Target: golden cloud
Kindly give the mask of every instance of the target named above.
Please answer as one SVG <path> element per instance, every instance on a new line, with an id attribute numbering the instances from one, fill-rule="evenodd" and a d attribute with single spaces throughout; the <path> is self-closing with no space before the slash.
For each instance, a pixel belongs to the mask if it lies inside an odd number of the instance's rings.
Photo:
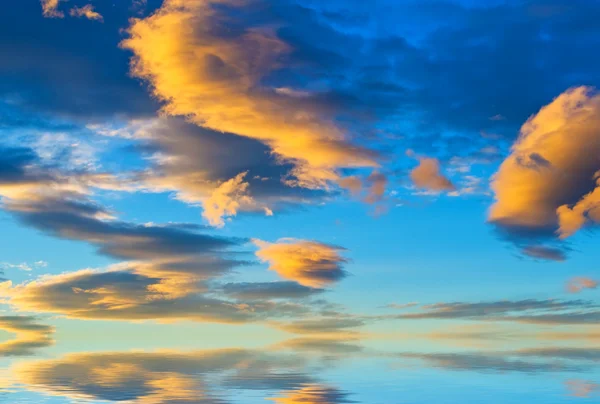
<path id="1" fill-rule="evenodd" d="M 70 10 L 70 15 L 74 17 L 85 18 L 98 21 L 103 22 L 103 16 L 99 13 L 95 11 L 93 5 L 89 4 L 82 7 L 75 7 Z"/>
<path id="2" fill-rule="evenodd" d="M 166 114 L 185 116 L 198 125 L 216 131 L 236 134 L 258 140 L 269 146 L 280 159 L 295 164 L 294 179 L 289 179 L 291 183 L 311 188 L 325 188 L 339 180 L 338 169 L 348 167 L 378 167 L 377 153 L 350 143 L 344 132 L 323 109 L 311 103 L 311 94 L 265 85 L 263 79 L 283 66 L 291 49 L 268 27 L 247 27 L 238 32 L 224 29 L 228 19 L 235 18 L 215 6 L 222 5 L 243 11 L 244 7 L 252 7 L 253 2 L 233 0 L 166 0 L 158 11 L 145 19 L 134 20 L 129 29 L 129 37 L 121 45 L 134 53 L 131 70 L 133 75 L 149 81 L 154 95 L 165 103 L 163 110 Z"/>
<path id="3" fill-rule="evenodd" d="M 295 281 L 302 285 L 315 288 L 322 288 L 340 280 L 347 275 L 342 266 L 348 261 L 339 254 L 343 248 L 314 241 L 290 239 L 282 239 L 275 243 L 271 243 L 259 240 L 252 240 L 259 249 L 255 254 L 259 259 L 270 264 L 269 269 L 274 271 L 283 278 Z"/>
<path id="4" fill-rule="evenodd" d="M 42 9 L 44 17 L 51 18 L 63 18 L 65 13 L 58 11 L 59 2 L 62 0 L 41 0 Z"/>
<path id="5" fill-rule="evenodd" d="M 310 384 L 298 390 L 293 391 L 283 392 L 281 397 L 271 399 L 277 404 L 333 404 L 350 403 L 353 401 L 348 401 L 347 398 L 348 394 L 337 389 L 331 387 L 315 384 Z"/>
<path id="6" fill-rule="evenodd" d="M 489 221 L 514 233 L 539 233 L 552 235 L 555 231 L 561 239 L 572 235 L 585 225 L 600 220 L 599 202 L 600 198 L 597 182 L 600 162 L 600 98 L 590 87 L 579 87 L 567 90 L 529 119 L 521 128 L 519 137 L 512 147 L 511 154 L 503 161 L 491 184 L 496 200 L 489 213 Z"/>
<path id="7" fill-rule="evenodd" d="M 122 320 L 187 320 L 227 323 L 238 323 L 252 320 L 254 314 L 251 306 L 247 305 L 243 307 L 232 302 L 203 296 L 201 286 L 190 277 L 165 277 L 151 276 L 152 268 L 131 268 L 131 262 L 108 271 L 101 271 L 88 269 L 64 274 L 43 276 L 37 280 L 13 286 L 10 281 L 5 282 L 0 290 L 0 296 L 8 299 L 7 303 L 21 311 L 62 314 L 68 318 Z"/>
<path id="8" fill-rule="evenodd" d="M 259 204 L 248 193 L 249 183 L 243 181 L 248 172 L 244 172 L 231 179 L 220 184 L 217 188 L 213 190 L 210 196 L 202 201 L 204 209 L 203 215 L 211 225 L 218 227 L 224 227 L 224 217 L 235 216 L 240 209 L 251 210 L 258 210 Z M 264 205 L 262 208 L 268 216 L 273 215 L 272 211 Z"/>

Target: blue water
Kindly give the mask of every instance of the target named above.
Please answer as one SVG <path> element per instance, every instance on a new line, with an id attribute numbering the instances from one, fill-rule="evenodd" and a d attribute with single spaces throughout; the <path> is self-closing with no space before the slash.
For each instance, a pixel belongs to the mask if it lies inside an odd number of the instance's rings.
<path id="1" fill-rule="evenodd" d="M 2 363 L 4 369 L 0 375 L 0 401 L 10 403 L 224 403 L 328 404 L 349 403 L 387 404 L 392 403 L 551 403 L 596 402 L 600 399 L 600 375 L 592 347 L 588 356 L 564 350 L 533 354 L 526 350 L 511 352 L 478 351 L 424 352 L 379 351 L 358 345 L 345 349 L 333 344 L 328 348 L 326 343 L 317 350 L 307 346 L 290 348 L 280 344 L 260 349 L 215 349 L 182 351 L 160 350 L 109 352 L 76 352 L 51 356 L 43 353 L 40 357 L 6 358 Z"/>

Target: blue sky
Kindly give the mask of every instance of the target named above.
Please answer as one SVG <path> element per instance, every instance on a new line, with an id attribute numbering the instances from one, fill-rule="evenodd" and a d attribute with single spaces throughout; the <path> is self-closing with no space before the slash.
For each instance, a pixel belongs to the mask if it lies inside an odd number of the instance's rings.
<path id="1" fill-rule="evenodd" d="M 541 0 L 314 1 L 310 0 L 24 0 L 6 7 L 0 18 L 0 354 L 0 398 L 15 402 L 257 403 L 269 400 L 278 404 L 404 403 L 476 401 L 566 403 L 600 397 L 597 227 L 600 221 L 600 74 L 597 68 L 600 6 L 591 1 Z"/>

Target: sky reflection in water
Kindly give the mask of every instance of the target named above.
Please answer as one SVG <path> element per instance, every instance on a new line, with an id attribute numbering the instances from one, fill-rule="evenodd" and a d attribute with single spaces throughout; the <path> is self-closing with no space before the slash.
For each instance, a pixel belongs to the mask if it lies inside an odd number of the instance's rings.
<path id="1" fill-rule="evenodd" d="M 372 341 L 301 338 L 286 341 L 263 348 L 233 348 L 181 351 L 169 349 L 137 350 L 103 352 L 99 351 L 53 354 L 47 350 L 37 356 L 7 357 L 3 361 L 7 368 L 1 373 L 2 400 L 15 403 L 56 402 L 210 403 L 249 403 L 272 402 L 282 404 L 308 403 L 319 404 L 356 403 L 415 403 L 430 402 L 447 403 L 479 400 L 484 396 L 486 402 L 509 403 L 529 402 L 566 403 L 598 397 L 600 386 L 593 381 L 599 375 L 600 349 L 589 346 L 534 346 L 510 351 L 468 346 L 452 349 L 454 342 L 463 344 L 467 341 L 454 341 L 450 344 L 429 345 L 425 352 L 403 351 L 402 347 L 413 347 L 422 343 L 408 340 L 404 343 L 386 341 L 384 350 L 380 342 Z"/>

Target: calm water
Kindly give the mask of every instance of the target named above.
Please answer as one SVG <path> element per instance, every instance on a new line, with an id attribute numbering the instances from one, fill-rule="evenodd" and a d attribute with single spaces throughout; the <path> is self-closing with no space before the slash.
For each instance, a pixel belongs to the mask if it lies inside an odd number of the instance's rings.
<path id="1" fill-rule="evenodd" d="M 599 398 L 600 386 L 593 382 L 600 379 L 597 366 L 600 354 L 592 348 L 557 347 L 521 349 L 510 352 L 503 352 L 486 349 L 460 349 L 440 351 L 438 346 L 424 352 L 378 349 L 368 342 L 299 339 L 286 341 L 263 348 L 229 348 L 185 350 L 145 350 L 68 352 L 54 355 L 44 354 L 19 358 L 5 358 L 2 362 L 0 401 L 10 403 L 95 403 L 118 402 L 147 403 L 260 403 L 271 402 L 281 404 L 305 403 L 322 404 L 353 403 L 451 403 L 474 402 L 499 403 L 550 403 L 593 402 Z M 398 343 L 386 343 L 387 347 L 402 348 Z"/>

